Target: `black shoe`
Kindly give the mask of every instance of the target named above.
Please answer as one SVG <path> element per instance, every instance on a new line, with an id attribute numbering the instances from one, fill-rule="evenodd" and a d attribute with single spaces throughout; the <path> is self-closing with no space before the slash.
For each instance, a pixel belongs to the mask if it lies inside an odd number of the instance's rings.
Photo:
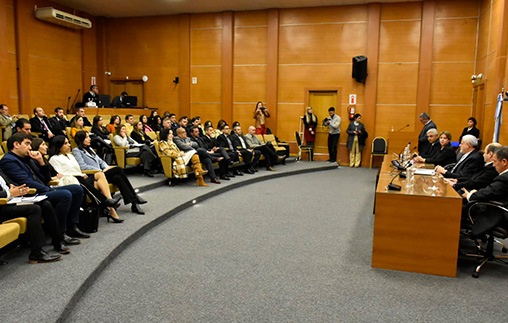
<path id="1" fill-rule="evenodd" d="M 222 175 L 221 174 L 220 179 L 225 180 L 230 180 L 229 176 L 227 175 Z"/>
<path id="2" fill-rule="evenodd" d="M 258 169 L 253 167 L 250 168 L 250 169 L 255 172 L 258 172 Z"/>
<path id="3" fill-rule="evenodd" d="M 234 172 L 228 172 L 227 175 L 229 178 L 233 178 L 236 176 L 232 173 Z"/>
<path id="4" fill-rule="evenodd" d="M 55 250 L 61 254 L 66 254 L 70 253 L 70 249 L 69 248 L 65 246 L 63 241 L 53 244 Z"/>
<path id="5" fill-rule="evenodd" d="M 82 242 L 78 239 L 69 237 L 68 235 L 64 234 L 63 237 L 63 243 L 65 243 L 67 245 L 77 245 L 81 243 Z"/>
<path id="6" fill-rule="evenodd" d="M 29 262 L 34 264 L 37 263 L 45 263 L 52 262 L 60 260 L 62 256 L 60 255 L 51 255 L 42 249 L 41 249 L 37 251 L 32 251 L 29 256 Z"/>
<path id="7" fill-rule="evenodd" d="M 247 169 L 243 172 L 250 174 L 255 174 L 255 172 L 249 168 Z"/>
<path id="8" fill-rule="evenodd" d="M 221 183 L 217 178 L 213 178 L 212 177 L 211 182 L 217 184 L 221 184 Z"/>
<path id="9" fill-rule="evenodd" d="M 136 193 L 135 200 L 136 198 L 136 203 L 139 204 L 144 204 L 148 202 L 142 198 L 138 195 Z"/>
<path id="10" fill-rule="evenodd" d="M 74 224 L 75 225 L 72 225 L 70 229 L 67 230 L 66 234 L 70 237 L 78 238 L 82 238 L 87 239 L 85 238 L 90 238 L 90 235 L 83 232 Z"/>
<path id="11" fill-rule="evenodd" d="M 243 176 L 243 173 L 239 172 L 241 171 L 236 170 L 232 173 L 236 176 Z"/>
<path id="12" fill-rule="evenodd" d="M 124 220 L 119 218 L 115 218 L 110 215 L 112 214 L 108 214 L 107 216 L 107 220 L 108 224 L 110 220 L 111 219 L 113 223 L 120 223 L 124 222 Z"/>
<path id="13" fill-rule="evenodd" d="M 133 212 L 137 214 L 144 215 L 145 213 L 140 207 L 137 203 L 132 203 L 131 210 Z"/>
<path id="14" fill-rule="evenodd" d="M 153 178 L 154 176 L 149 170 L 145 170 L 144 172 L 144 176 Z"/>
<path id="15" fill-rule="evenodd" d="M 112 207 L 116 209 L 120 206 L 120 201 L 121 197 L 120 195 L 115 198 L 111 199 L 106 199 L 103 204 L 108 207 Z"/>

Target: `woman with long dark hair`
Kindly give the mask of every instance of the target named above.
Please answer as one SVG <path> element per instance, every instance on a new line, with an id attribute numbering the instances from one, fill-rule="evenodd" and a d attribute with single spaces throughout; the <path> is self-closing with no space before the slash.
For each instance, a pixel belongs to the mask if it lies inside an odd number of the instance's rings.
<path id="1" fill-rule="evenodd" d="M 262 135 L 266 134 L 266 118 L 270 118 L 270 114 L 268 108 L 265 107 L 261 101 L 258 101 L 256 105 L 254 112 L 255 126 L 256 130 L 256 134 L 262 134 Z"/>
<path id="2" fill-rule="evenodd" d="M 116 131 L 116 127 L 118 127 L 121 123 L 121 119 L 119 115 L 113 115 L 110 119 L 110 121 L 108 125 L 106 126 L 107 130 L 111 133 L 115 133 Z"/>
<path id="3" fill-rule="evenodd" d="M 462 137 L 468 134 L 472 135 L 477 138 L 479 139 L 480 137 L 480 133 L 479 129 L 476 128 L 477 122 L 476 118 L 472 117 L 468 118 L 468 126 L 464 128 L 462 133 L 459 139 L 459 144 L 461 141 Z"/>
<path id="4" fill-rule="evenodd" d="M 124 147 L 130 147 L 125 152 L 125 157 L 139 157 L 143 165 L 144 171 L 144 175 L 148 177 L 154 177 L 151 170 L 152 162 L 158 159 L 151 150 L 150 147 L 144 144 L 140 144 L 127 135 L 127 131 L 126 126 L 122 124 L 118 128 L 117 126 L 116 134 L 113 139 L 116 145 Z"/>
<path id="5" fill-rule="evenodd" d="M 150 126 L 148 123 L 148 120 L 146 116 L 145 115 L 141 115 L 139 119 L 140 123 L 141 121 L 143 126 L 143 131 L 146 132 L 152 132 L 154 131 Z"/>
<path id="6" fill-rule="evenodd" d="M 144 214 L 143 210 L 138 205 L 148 203 L 137 194 L 123 171 L 120 167 L 110 166 L 99 157 L 90 146 L 91 142 L 89 135 L 85 132 L 78 132 L 75 137 L 77 148 L 73 148 L 73 154 L 79 165 L 81 170 L 98 170 L 104 173 L 108 182 L 116 185 L 119 189 L 124 201 L 124 204 L 131 204 L 131 210 L 135 213 L 140 214 Z"/>
<path id="7" fill-rule="evenodd" d="M 71 147 L 67 137 L 60 135 L 53 139 L 49 152 L 50 157 L 49 162 L 57 172 L 63 175 L 60 181 L 62 185 L 82 184 L 90 194 L 97 199 L 99 203 L 105 207 L 109 207 L 108 222 L 110 218 L 115 223 L 120 223 L 124 221 L 118 218 L 115 208 L 119 206 L 118 199 L 112 199 L 108 183 L 104 174 L 99 172 L 89 176 L 82 173 L 79 164 L 71 153 Z"/>

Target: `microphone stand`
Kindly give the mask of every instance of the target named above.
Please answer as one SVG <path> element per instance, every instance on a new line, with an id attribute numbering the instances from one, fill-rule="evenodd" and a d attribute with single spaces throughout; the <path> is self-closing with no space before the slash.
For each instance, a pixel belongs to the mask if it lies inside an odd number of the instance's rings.
<path id="1" fill-rule="evenodd" d="M 73 111 L 71 112 L 75 113 L 74 108 L 75 108 L 75 104 L 77 99 L 78 94 L 79 96 L 80 90 L 79 88 L 78 90 L 71 106 L 71 108 Z"/>
<path id="2" fill-rule="evenodd" d="M 398 132 L 399 132 L 404 129 L 410 126 L 410 124 L 406 124 L 408 125 L 404 126 L 397 131 Z"/>
<path id="3" fill-rule="evenodd" d="M 396 184 L 393 184 L 394 179 L 398 177 L 399 175 L 400 177 L 400 173 L 397 174 L 393 177 L 391 181 L 388 185 L 388 190 L 401 191 L 401 186 Z"/>

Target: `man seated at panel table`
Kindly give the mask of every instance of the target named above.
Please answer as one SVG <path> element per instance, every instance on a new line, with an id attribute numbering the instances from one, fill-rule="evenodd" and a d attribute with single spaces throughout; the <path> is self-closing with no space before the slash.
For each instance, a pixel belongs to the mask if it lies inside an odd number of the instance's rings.
<path id="1" fill-rule="evenodd" d="M 70 237 L 79 238 L 89 238 L 90 236 L 80 231 L 77 227 L 79 220 L 79 214 L 84 192 L 80 185 L 68 185 L 52 188 L 47 185 L 51 180 L 50 170 L 39 151 L 31 151 L 31 135 L 22 133 L 18 133 L 10 137 L 7 143 L 9 151 L 0 161 L 0 168 L 14 183 L 23 183 L 32 188 L 37 189 L 37 193 L 46 195 L 48 200 L 52 205 L 58 218 L 61 230 Z"/>
<path id="2" fill-rule="evenodd" d="M 111 104 L 112 107 L 117 108 L 124 108 L 128 106 L 125 103 L 125 97 L 128 96 L 128 93 L 124 91 L 125 92 L 122 92 L 120 96 L 116 96 L 113 100 Z"/>
<path id="3" fill-rule="evenodd" d="M 445 179 L 444 181 L 452 185 L 457 192 L 463 188 L 468 190 L 479 189 L 486 187 L 492 183 L 495 177 L 499 175 L 495 168 L 493 164 L 494 153 L 500 148 L 503 147 L 498 143 L 491 143 L 485 147 L 485 150 L 483 156 L 485 164 L 483 168 L 478 172 L 472 175 L 471 177 L 464 180 L 460 180 L 452 178 Z"/>
<path id="4" fill-rule="evenodd" d="M 425 150 L 423 151 L 419 151 L 419 156 L 423 158 L 428 158 L 433 156 L 439 151 L 440 147 L 439 140 L 438 142 L 439 136 L 437 129 L 433 128 L 427 131 L 427 135 L 428 145 L 427 145 Z"/>
<path id="5" fill-rule="evenodd" d="M 55 136 L 51 127 L 49 120 L 45 114 L 44 110 L 40 107 L 38 107 L 33 110 L 35 116 L 32 118 L 30 120 L 32 131 L 35 132 L 41 133 L 41 138 L 45 141 L 51 141 L 54 136 Z"/>
<path id="6" fill-rule="evenodd" d="M 88 119 L 85 114 L 85 108 L 81 107 L 76 109 L 76 114 L 70 121 L 71 125 L 77 117 L 82 117 L 83 119 L 83 126 L 86 127 L 92 127 L 92 125 Z"/>
<path id="7" fill-rule="evenodd" d="M 460 180 L 464 180 L 468 178 L 474 174 L 482 169 L 484 162 L 482 157 L 479 153 L 476 148 L 478 144 L 478 139 L 471 135 L 465 135 L 462 139 L 460 146 L 460 152 L 463 154 L 460 160 L 455 164 L 451 170 L 446 170 L 443 166 L 438 166 L 435 168 L 436 172 L 442 174 L 446 178 L 454 178 Z"/>
<path id="8" fill-rule="evenodd" d="M 97 85 L 92 85 L 89 92 L 85 93 L 83 96 L 83 105 L 87 107 L 94 107 L 98 106 L 99 102 L 99 90 Z"/>
<path id="9" fill-rule="evenodd" d="M 457 156 L 454 149 L 451 146 L 451 133 L 447 131 L 442 131 L 439 137 L 439 142 L 437 141 L 433 142 L 431 148 L 435 152 L 427 157 L 420 156 L 416 156 L 413 160 L 417 163 L 425 163 L 443 166 L 444 167 L 450 164 L 454 164 L 457 160 Z M 434 133 L 429 133 L 429 137 L 431 137 L 435 138 Z M 432 140 L 429 138 L 429 143 Z M 436 129 L 431 129 L 430 131 Z"/>

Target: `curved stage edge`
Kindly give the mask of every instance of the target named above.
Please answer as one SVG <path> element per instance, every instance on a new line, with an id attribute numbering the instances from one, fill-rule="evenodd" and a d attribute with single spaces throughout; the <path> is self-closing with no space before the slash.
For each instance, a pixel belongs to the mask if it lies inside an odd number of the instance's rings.
<path id="1" fill-rule="evenodd" d="M 133 243 L 157 226 L 177 214 L 191 207 L 195 204 L 209 199 L 239 187 L 277 178 L 322 171 L 337 169 L 339 167 L 335 164 L 325 165 L 325 166 L 278 173 L 272 173 L 263 176 L 255 177 L 231 184 L 191 199 L 181 204 L 142 226 L 134 232 L 113 249 L 88 276 L 73 295 L 59 316 L 57 322 L 67 322 L 75 307 L 99 277 L 104 270 L 125 250 Z M 158 187 L 162 186 L 165 181 L 145 186 L 139 189 L 139 192 L 145 192 Z"/>

